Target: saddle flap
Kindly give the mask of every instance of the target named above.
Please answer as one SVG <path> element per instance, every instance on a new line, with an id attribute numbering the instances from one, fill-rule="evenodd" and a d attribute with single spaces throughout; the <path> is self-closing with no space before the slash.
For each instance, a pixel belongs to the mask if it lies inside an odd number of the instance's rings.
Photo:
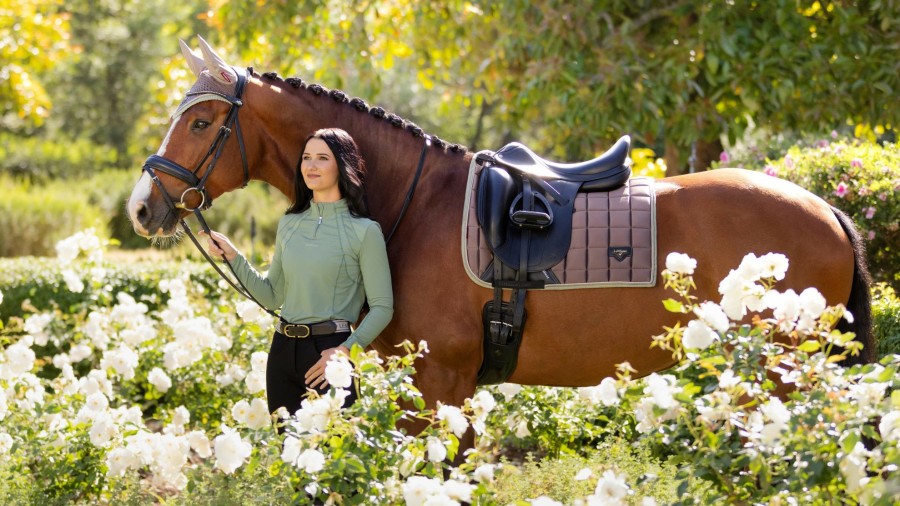
<path id="1" fill-rule="evenodd" d="M 481 171 L 478 183 L 476 209 L 478 223 L 489 245 L 492 250 L 501 247 L 506 240 L 506 230 L 508 225 L 507 212 L 509 205 L 517 191 L 516 184 L 509 172 L 494 166 L 485 166 Z"/>

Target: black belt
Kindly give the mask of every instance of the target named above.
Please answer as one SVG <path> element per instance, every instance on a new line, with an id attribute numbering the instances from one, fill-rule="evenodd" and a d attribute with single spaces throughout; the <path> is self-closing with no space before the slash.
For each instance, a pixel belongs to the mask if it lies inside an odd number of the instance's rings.
<path id="1" fill-rule="evenodd" d="M 340 332 L 345 332 L 350 331 L 350 322 L 343 320 L 330 320 L 318 323 L 310 324 L 293 324 L 280 319 L 276 325 L 276 331 L 290 338 L 296 338 L 303 339 L 312 336 L 318 336 L 331 335 Z"/>

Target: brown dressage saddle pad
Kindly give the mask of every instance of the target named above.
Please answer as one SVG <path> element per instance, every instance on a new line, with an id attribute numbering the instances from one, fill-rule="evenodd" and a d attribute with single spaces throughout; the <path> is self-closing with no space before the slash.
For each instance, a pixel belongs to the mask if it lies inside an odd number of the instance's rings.
<path id="1" fill-rule="evenodd" d="M 656 214 L 653 178 L 635 177 L 626 181 L 624 185 L 607 192 L 578 192 L 573 201 L 570 245 L 562 260 L 546 269 L 544 290 L 560 289 L 622 287 L 649 287 L 655 285 L 657 269 L 656 260 Z M 487 239 L 479 226 L 476 207 L 478 182 L 482 167 L 476 164 L 474 156 L 469 172 L 462 223 L 462 255 L 465 269 L 471 280 L 480 286 L 490 289 L 495 260 Z"/>

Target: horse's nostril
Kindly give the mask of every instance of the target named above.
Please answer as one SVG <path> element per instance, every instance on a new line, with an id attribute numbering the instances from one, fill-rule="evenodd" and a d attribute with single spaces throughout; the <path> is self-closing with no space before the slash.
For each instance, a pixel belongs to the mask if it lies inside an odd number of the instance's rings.
<path id="1" fill-rule="evenodd" d="M 135 215 L 139 224 L 145 225 L 149 221 L 151 213 L 143 201 L 136 204 L 136 210 Z"/>

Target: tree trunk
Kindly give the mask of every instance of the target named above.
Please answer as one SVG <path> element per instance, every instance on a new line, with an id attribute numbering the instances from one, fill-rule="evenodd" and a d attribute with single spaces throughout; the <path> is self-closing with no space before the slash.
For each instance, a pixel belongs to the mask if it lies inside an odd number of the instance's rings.
<path id="1" fill-rule="evenodd" d="M 683 153 L 689 153 L 689 150 L 677 145 L 674 142 L 666 140 L 665 145 L 664 159 L 666 164 L 666 176 L 673 176 L 687 173 L 689 169 L 687 162 L 687 157 Z"/>
<path id="2" fill-rule="evenodd" d="M 696 172 L 708 170 L 712 162 L 718 161 L 723 150 L 720 140 L 716 139 L 711 141 L 705 140 L 697 140 L 694 152 L 695 157 L 693 167 Z"/>

